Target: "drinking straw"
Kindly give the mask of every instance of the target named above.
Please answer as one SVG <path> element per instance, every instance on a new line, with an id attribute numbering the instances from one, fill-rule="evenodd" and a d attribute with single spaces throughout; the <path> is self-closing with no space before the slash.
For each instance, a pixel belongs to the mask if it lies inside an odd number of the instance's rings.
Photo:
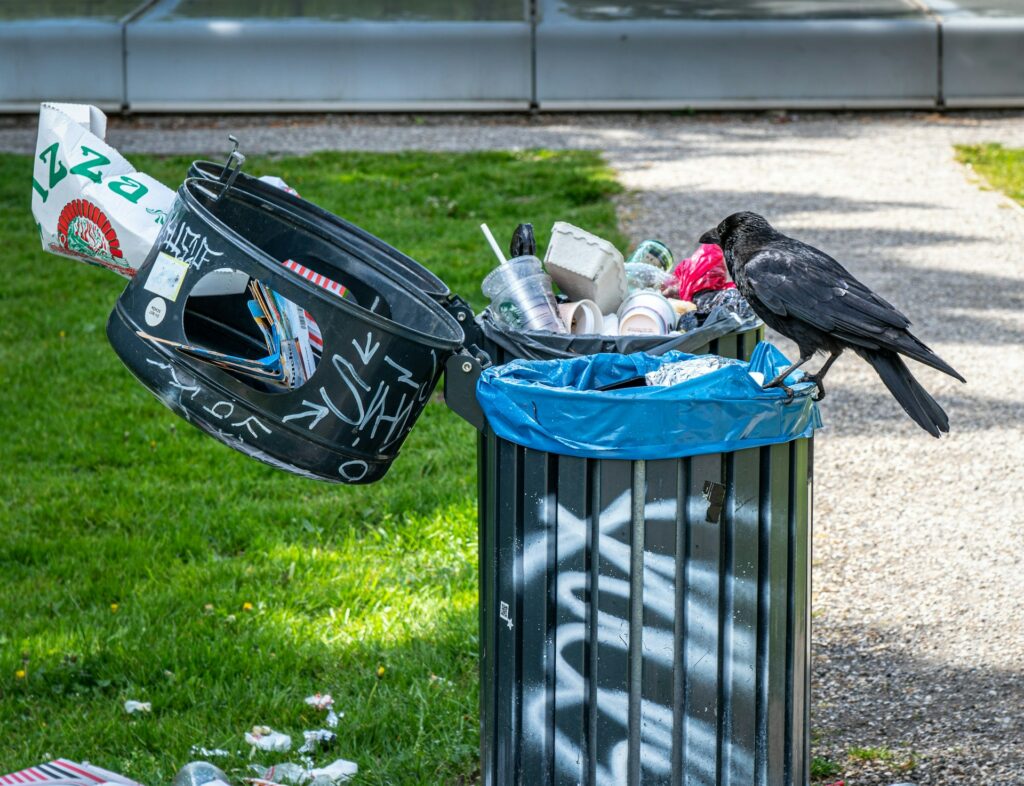
<path id="1" fill-rule="evenodd" d="M 494 237 L 486 223 L 482 223 L 480 227 L 492 249 L 498 259 L 500 264 L 505 264 L 507 261 Z"/>

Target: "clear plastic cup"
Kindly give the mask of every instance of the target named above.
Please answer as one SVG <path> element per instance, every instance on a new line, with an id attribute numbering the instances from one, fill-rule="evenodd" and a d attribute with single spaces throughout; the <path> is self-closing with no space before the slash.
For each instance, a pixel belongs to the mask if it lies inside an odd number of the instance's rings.
<path id="1" fill-rule="evenodd" d="M 544 273 L 541 261 L 536 256 L 521 256 L 509 260 L 492 271 L 482 282 L 482 291 L 491 299 L 490 310 L 498 320 L 511 327 L 523 330 L 536 330 L 563 333 L 567 332 L 558 311 L 549 276 Z"/>

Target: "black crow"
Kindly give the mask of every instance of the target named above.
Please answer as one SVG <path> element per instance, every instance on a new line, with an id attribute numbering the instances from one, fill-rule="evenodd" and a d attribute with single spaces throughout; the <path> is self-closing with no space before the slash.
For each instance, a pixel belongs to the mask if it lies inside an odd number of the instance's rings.
<path id="1" fill-rule="evenodd" d="M 806 378 L 817 385 L 819 401 L 824 395 L 823 378 L 844 349 L 851 349 L 872 365 L 890 392 L 914 421 L 935 437 L 949 431 L 948 416 L 912 375 L 900 356 L 901 354 L 937 369 L 963 382 L 964 378 L 909 332 L 910 320 L 850 274 L 840 263 L 820 250 L 779 233 L 761 216 L 748 211 L 732 214 L 700 238 L 700 242 L 721 245 L 729 272 L 738 288 L 758 316 L 773 329 L 796 342 L 800 352 L 799 359 L 764 387 L 781 387 L 792 397 L 792 391 L 783 383 L 786 376 L 809 361 L 817 351 L 828 352 L 829 356 L 818 372 Z"/>

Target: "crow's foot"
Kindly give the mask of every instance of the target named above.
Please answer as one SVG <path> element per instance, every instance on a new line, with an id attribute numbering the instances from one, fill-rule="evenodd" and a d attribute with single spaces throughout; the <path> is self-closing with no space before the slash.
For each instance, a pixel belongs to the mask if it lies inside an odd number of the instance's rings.
<path id="1" fill-rule="evenodd" d="M 811 382 L 817 387 L 817 392 L 812 395 L 812 400 L 816 401 L 820 401 L 824 399 L 826 395 L 826 390 L 820 378 L 820 375 L 806 375 L 802 381 L 805 382 Z"/>
<path id="2" fill-rule="evenodd" d="M 793 399 L 795 395 L 793 389 L 783 383 L 783 378 L 777 378 L 761 386 L 764 391 L 771 388 L 778 388 L 785 392 L 786 396 L 786 404 L 790 403 Z"/>

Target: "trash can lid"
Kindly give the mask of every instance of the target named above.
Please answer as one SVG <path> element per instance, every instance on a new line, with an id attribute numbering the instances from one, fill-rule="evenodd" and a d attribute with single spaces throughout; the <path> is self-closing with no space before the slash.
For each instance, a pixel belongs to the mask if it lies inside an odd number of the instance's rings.
<path id="1" fill-rule="evenodd" d="M 716 357 L 670 352 L 658 357 L 646 354 L 601 354 L 571 359 L 543 361 L 518 360 L 482 371 L 476 393 L 489 425 L 496 435 L 519 445 L 551 453 L 597 459 L 653 460 L 723 452 L 785 442 L 809 436 L 822 424 L 818 408 L 811 396 L 816 387 L 799 372 L 785 379 L 795 394 L 790 401 L 780 388 L 763 389 L 761 385 L 791 365 L 780 350 L 763 341 L 755 349 L 749 363 L 729 359 L 708 372 L 673 385 L 648 385 L 645 376 L 684 362 Z"/>

